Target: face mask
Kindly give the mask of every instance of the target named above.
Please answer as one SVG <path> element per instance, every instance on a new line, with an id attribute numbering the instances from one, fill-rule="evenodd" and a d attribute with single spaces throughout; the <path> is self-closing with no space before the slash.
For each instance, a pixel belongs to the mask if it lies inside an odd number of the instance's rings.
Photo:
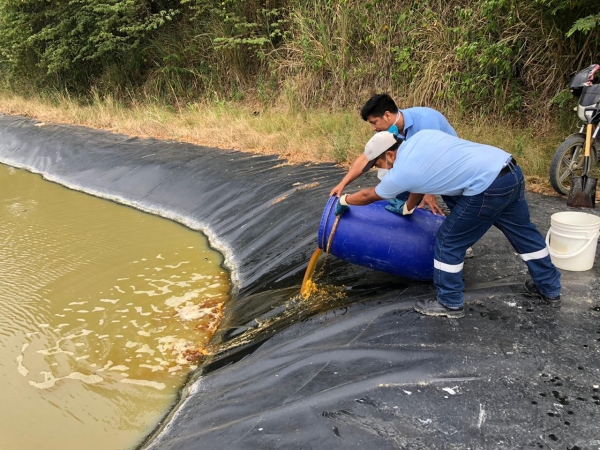
<path id="1" fill-rule="evenodd" d="M 400 115 L 400 111 L 398 111 L 396 118 L 393 125 L 389 128 L 388 129 L 387 131 L 395 135 L 396 136 L 400 136 L 400 133 L 398 128 L 396 124 L 397 120 L 398 120 Z"/>
<path id="2" fill-rule="evenodd" d="M 381 180 L 387 175 L 390 170 L 391 169 L 385 168 L 378 168 L 377 171 L 377 177 Z M 389 163 L 386 156 L 386 167 L 389 167 Z M 390 168 L 393 167 L 393 164 L 392 164 Z"/>
<path id="3" fill-rule="evenodd" d="M 388 173 L 389 171 L 389 169 L 385 169 L 379 168 L 377 170 L 377 175 L 378 179 L 382 180 Z"/>

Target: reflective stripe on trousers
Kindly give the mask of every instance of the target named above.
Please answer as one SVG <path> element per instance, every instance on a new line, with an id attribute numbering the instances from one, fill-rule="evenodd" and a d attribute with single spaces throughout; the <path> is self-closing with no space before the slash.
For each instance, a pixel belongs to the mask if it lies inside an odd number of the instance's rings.
<path id="1" fill-rule="evenodd" d="M 496 226 L 507 238 L 515 250 L 527 265 L 532 278 L 539 290 L 546 296 L 553 297 L 560 294 L 560 273 L 552 264 L 544 238 L 531 221 L 528 207 L 525 197 L 525 182 L 520 168 L 516 166 L 507 174 L 495 180 L 483 193 L 473 196 L 442 197 L 452 211 L 438 231 L 434 259 L 434 283 L 438 291 L 438 301 L 447 307 L 454 308 L 462 307 L 464 286 L 462 274 L 465 252 L 467 248 L 474 245 L 492 226 Z"/>

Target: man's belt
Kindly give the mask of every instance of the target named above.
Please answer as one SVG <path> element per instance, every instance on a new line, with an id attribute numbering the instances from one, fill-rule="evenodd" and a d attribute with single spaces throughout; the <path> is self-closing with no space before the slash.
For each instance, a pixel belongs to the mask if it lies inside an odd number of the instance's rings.
<path id="1" fill-rule="evenodd" d="M 497 176 L 496 178 L 500 178 L 505 175 L 511 172 L 511 169 L 515 170 L 514 169 L 517 165 L 517 163 L 514 157 L 511 157 L 511 158 L 507 163 L 501 170 Z"/>

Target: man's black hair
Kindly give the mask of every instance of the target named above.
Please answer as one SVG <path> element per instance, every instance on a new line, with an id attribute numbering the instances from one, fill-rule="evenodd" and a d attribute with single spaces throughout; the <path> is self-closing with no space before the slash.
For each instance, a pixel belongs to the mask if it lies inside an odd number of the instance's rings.
<path id="1" fill-rule="evenodd" d="M 398 112 L 398 108 L 395 103 L 393 99 L 387 94 L 376 94 L 371 97 L 365 104 L 361 109 L 360 114 L 363 120 L 367 121 L 369 116 L 379 117 L 383 117 L 384 113 L 388 111 L 393 114 L 396 114 Z"/>
<path id="2" fill-rule="evenodd" d="M 393 150 L 397 150 L 404 140 L 396 136 L 394 136 L 394 137 L 396 141 L 388 150 L 395 151 Z"/>

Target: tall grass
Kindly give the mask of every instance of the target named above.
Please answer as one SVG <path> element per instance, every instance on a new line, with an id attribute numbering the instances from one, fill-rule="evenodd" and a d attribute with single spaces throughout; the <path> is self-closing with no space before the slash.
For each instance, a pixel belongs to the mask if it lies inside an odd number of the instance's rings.
<path id="1" fill-rule="evenodd" d="M 532 2 L 506 2 L 489 0 L 472 2 L 376 2 L 333 0 L 326 2 L 309 0 L 294 7 L 289 16 L 290 36 L 282 46 L 272 52 L 277 76 L 281 81 L 285 98 L 305 107 L 327 104 L 335 108 L 353 105 L 375 92 L 387 92 L 411 105 L 427 105 L 446 110 L 457 110 L 470 115 L 540 116 L 547 117 L 552 114 L 551 100 L 564 89 L 569 76 L 577 69 L 591 62 L 589 49 L 600 49 L 599 33 L 588 36 L 586 41 L 565 38 L 555 16 Z"/>
<path id="2" fill-rule="evenodd" d="M 600 25 L 584 33 L 565 35 L 578 16 L 576 10 L 555 14 L 555 0 L 408 0 L 197 0 L 193 2 L 169 0 L 170 8 L 178 8 L 172 19 L 156 29 L 138 29 L 139 41 L 125 57 L 97 61 L 83 74 L 66 71 L 49 74 L 41 56 L 30 47 L 21 60 L 0 60 L 0 69 L 7 92 L 20 92 L 20 97 L 2 94 L 3 109 L 48 120 L 80 124 L 130 134 L 188 141 L 207 145 L 279 154 L 293 161 L 334 161 L 346 164 L 361 151 L 371 132 L 358 117 L 360 107 L 374 93 L 389 92 L 401 107 L 424 105 L 443 111 L 463 137 L 499 146 L 517 155 L 529 176 L 547 180 L 546 168 L 558 143 L 573 130 L 574 116 L 570 110 L 575 102 L 565 88 L 573 73 L 597 60 L 600 50 Z M 0 54 L 10 54 L 4 46 L 12 38 L 9 32 L 0 39 Z M 21 1 L 11 0 L 5 4 L 19 10 Z M 43 10 L 46 4 L 27 2 Z M 77 84 L 78 89 L 63 89 Z M 19 36 L 28 31 L 21 27 Z"/>
<path id="3" fill-rule="evenodd" d="M 259 108 L 250 107 L 239 102 L 208 102 L 188 103 L 185 107 L 177 109 L 156 103 L 125 104 L 109 96 L 96 95 L 93 103 L 84 105 L 65 94 L 45 99 L 28 99 L 0 90 L 0 110 L 7 113 L 24 115 L 37 119 L 41 125 L 52 123 L 67 123 L 97 128 L 128 135 L 188 142 L 208 146 L 276 155 L 292 163 L 336 162 L 347 167 L 363 150 L 372 133 L 367 123 L 362 121 L 357 111 L 332 111 L 328 108 L 314 108 L 309 111 L 297 111 L 280 107 Z M 530 189 L 548 192 L 548 170 L 551 157 L 565 135 L 561 129 L 538 129 L 533 126 L 518 126 L 514 122 L 484 118 L 465 121 L 451 113 L 447 115 L 462 138 L 497 146 L 515 155 L 528 178 Z"/>
<path id="4" fill-rule="evenodd" d="M 33 46 L 22 53 L 10 52 L 11 44 L 26 46 L 27 28 L 20 25 L 19 38 L 13 43 L 7 21 L 0 21 L 0 52 L 11 56 L 0 62 L 0 72 L 22 92 L 29 86 L 36 93 L 49 87 L 78 86 L 70 92 L 98 92 L 126 102 L 163 102 L 179 107 L 198 101 L 241 101 L 281 106 L 295 110 L 312 108 L 355 109 L 374 92 L 389 92 L 404 105 L 427 105 L 446 111 L 452 110 L 468 117 L 499 116 L 517 119 L 554 120 L 553 102 L 564 91 L 571 74 L 594 61 L 600 52 L 600 26 L 567 37 L 567 32 L 577 17 L 577 8 L 563 9 L 557 15 L 556 0 L 434 0 L 424 1 L 386 0 L 197 0 L 193 2 L 169 0 L 165 3 L 174 13 L 158 28 L 138 27 L 129 52 L 82 66 L 80 59 L 61 72 L 52 72 L 39 48 Z M 10 0 L 11 13 L 19 10 L 19 1 Z M 36 3 L 36 9 L 52 8 Z M 77 67 L 85 67 L 85 74 L 79 73 Z"/>

